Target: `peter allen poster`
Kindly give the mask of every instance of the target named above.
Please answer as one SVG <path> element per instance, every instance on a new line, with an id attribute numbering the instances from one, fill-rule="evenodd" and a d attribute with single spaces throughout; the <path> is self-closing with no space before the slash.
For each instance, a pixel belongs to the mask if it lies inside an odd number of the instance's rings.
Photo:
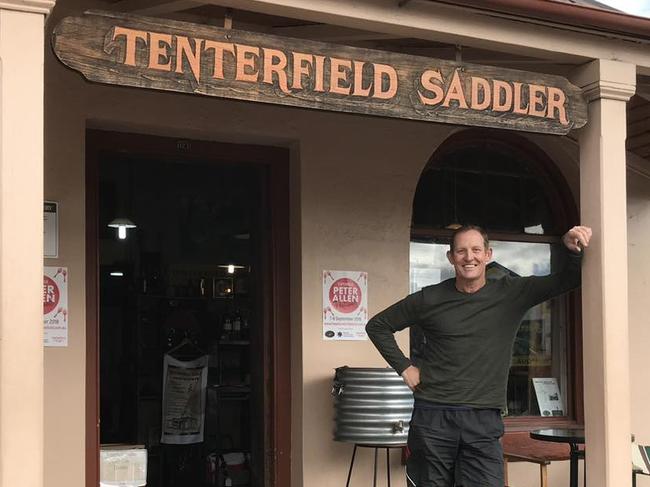
<path id="1" fill-rule="evenodd" d="M 44 345 L 52 347 L 68 347 L 68 271 L 66 267 L 46 266 L 44 268 L 43 293 L 44 331 Z"/>
<path id="2" fill-rule="evenodd" d="M 329 271 L 325 270 L 322 275 L 323 291 L 323 340 L 367 340 L 365 328 L 368 318 L 367 290 L 368 276 L 366 272 L 356 271 Z"/>

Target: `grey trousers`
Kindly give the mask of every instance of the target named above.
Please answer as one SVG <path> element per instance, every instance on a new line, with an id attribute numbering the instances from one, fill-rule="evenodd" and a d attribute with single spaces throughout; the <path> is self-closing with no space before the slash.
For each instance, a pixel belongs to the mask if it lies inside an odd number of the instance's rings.
<path id="1" fill-rule="evenodd" d="M 499 440 L 505 431 L 500 412 L 495 409 L 479 409 L 439 405 L 430 405 L 423 401 L 416 401 L 409 430 L 408 443 L 410 454 L 407 464 L 407 487 L 504 487 L 503 451 Z"/>

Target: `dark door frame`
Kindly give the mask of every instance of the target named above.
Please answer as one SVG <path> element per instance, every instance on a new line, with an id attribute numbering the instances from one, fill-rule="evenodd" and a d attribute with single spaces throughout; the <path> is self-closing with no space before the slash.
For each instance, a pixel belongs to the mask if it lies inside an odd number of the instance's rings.
<path id="1" fill-rule="evenodd" d="M 267 269 L 264 286 L 270 293 L 264 298 L 265 329 L 265 358 L 264 377 L 268 381 L 265 397 L 265 457 L 263 461 L 267 487 L 288 487 L 291 483 L 291 378 L 290 347 L 291 343 L 289 289 L 290 270 L 289 241 L 289 149 L 279 147 L 233 144 L 94 130 L 87 130 L 86 136 L 86 487 L 98 487 L 99 483 L 99 282 L 98 224 L 99 162 L 105 152 L 120 152 L 168 158 L 198 159 L 215 163 L 256 165 L 266 168 L 268 215 L 271 227 L 266 229 L 268 242 L 263 257 Z"/>

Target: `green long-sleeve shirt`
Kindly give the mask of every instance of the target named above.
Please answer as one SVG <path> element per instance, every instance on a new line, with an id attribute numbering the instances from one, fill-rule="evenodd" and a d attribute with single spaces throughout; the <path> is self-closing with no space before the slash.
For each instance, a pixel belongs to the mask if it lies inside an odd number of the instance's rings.
<path id="1" fill-rule="evenodd" d="M 414 397 L 437 403 L 482 408 L 498 408 L 505 411 L 507 382 L 514 340 L 522 318 L 531 307 L 580 285 L 581 256 L 567 251 L 567 258 L 562 272 L 541 277 L 505 277 L 494 281 L 488 280 L 485 286 L 475 293 L 464 293 L 457 290 L 453 278 L 413 293 L 370 319 L 366 327 L 368 335 L 386 361 L 400 374 L 412 363 L 398 347 L 393 334 L 411 325 L 419 325 L 427 339 L 420 370 L 420 382 Z"/>

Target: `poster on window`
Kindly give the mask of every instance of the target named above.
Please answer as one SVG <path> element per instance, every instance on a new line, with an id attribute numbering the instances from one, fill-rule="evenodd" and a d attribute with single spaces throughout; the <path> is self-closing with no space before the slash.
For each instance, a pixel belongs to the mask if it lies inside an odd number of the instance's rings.
<path id="1" fill-rule="evenodd" d="M 322 279 L 323 287 L 323 340 L 367 340 L 365 328 L 368 318 L 367 291 L 368 276 L 366 272 L 356 271 L 323 271 Z"/>
<path id="2" fill-rule="evenodd" d="M 190 361 L 181 361 L 165 353 L 163 367 L 162 435 L 160 443 L 173 444 L 189 444 L 202 442 L 204 437 L 204 431 L 208 366 L 208 356 L 206 355 Z"/>
<path id="3" fill-rule="evenodd" d="M 68 271 L 66 267 L 46 266 L 44 268 L 43 293 L 44 333 L 44 346 L 53 347 L 68 347 Z"/>
<path id="4" fill-rule="evenodd" d="M 563 402 L 560 393 L 557 380 L 556 378 L 534 378 L 532 379 L 541 416 L 563 416 L 565 415 Z"/>

